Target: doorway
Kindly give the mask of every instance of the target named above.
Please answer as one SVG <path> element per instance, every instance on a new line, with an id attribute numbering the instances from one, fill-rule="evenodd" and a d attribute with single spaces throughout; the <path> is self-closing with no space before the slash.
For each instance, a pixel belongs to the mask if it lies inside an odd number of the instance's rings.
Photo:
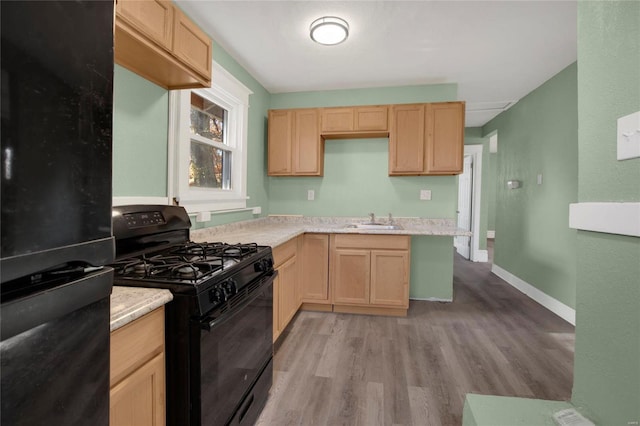
<path id="1" fill-rule="evenodd" d="M 468 230 L 473 233 L 471 237 L 454 237 L 454 244 L 457 252 L 467 259 L 476 262 L 488 262 L 488 252 L 486 249 L 480 250 L 480 240 L 482 237 L 480 228 L 482 175 L 482 163 L 483 145 L 464 145 L 464 165 L 463 172 L 458 178 L 458 227 Z"/>
<path id="2" fill-rule="evenodd" d="M 463 173 L 458 178 L 458 198 L 457 221 L 457 227 L 468 231 L 472 231 L 472 212 L 475 208 L 472 195 L 473 183 L 473 155 L 465 155 L 463 161 Z M 457 252 L 466 259 L 470 260 L 471 237 L 465 236 L 456 236 L 454 240 L 454 244 Z"/>

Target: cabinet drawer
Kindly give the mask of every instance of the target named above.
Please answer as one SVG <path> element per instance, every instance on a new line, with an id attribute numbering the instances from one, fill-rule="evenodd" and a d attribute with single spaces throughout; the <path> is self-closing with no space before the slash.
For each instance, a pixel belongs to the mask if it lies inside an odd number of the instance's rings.
<path id="1" fill-rule="evenodd" d="M 285 243 L 273 248 L 274 267 L 277 268 L 289 259 L 296 255 L 297 249 L 297 238 L 293 238 Z"/>
<path id="2" fill-rule="evenodd" d="M 410 236 L 386 235 L 363 235 L 341 234 L 333 234 L 333 248 L 350 248 L 373 249 L 399 249 L 408 250 L 410 246 Z"/>
<path id="3" fill-rule="evenodd" d="M 114 385 L 157 354 L 162 352 L 164 347 L 164 307 L 160 307 L 152 312 L 114 331 L 111 335 L 110 356 L 111 354 L 110 381 L 112 387 Z"/>

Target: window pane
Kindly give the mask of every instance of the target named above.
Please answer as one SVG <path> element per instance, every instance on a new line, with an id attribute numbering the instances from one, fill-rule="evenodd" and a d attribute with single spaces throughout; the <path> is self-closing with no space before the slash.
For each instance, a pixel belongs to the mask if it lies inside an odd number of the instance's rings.
<path id="1" fill-rule="evenodd" d="M 189 176 L 189 186 L 194 187 L 229 189 L 231 188 L 230 175 L 231 177 L 231 152 L 219 149 L 209 145 L 191 140 Z"/>
<path id="2" fill-rule="evenodd" d="M 191 133 L 199 135 L 220 143 L 226 143 L 224 136 L 227 114 L 225 109 L 210 101 L 192 92 L 191 93 L 191 110 L 190 114 L 191 126 Z"/>

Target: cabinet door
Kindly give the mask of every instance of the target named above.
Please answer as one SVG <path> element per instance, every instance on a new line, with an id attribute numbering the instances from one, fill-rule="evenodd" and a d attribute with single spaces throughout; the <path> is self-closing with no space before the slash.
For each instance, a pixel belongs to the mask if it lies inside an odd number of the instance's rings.
<path id="1" fill-rule="evenodd" d="M 391 126 L 389 140 L 389 175 L 403 175 L 420 174 L 424 172 L 425 146 L 424 134 L 425 104 L 411 104 L 409 105 L 396 105 L 392 106 Z"/>
<path id="2" fill-rule="evenodd" d="M 174 8 L 170 1 L 156 0 L 147 1 L 131 0 L 118 0 L 116 3 L 116 9 L 117 19 L 126 22 L 137 31 L 141 33 L 154 42 L 168 50 L 171 50 Z"/>
<path id="3" fill-rule="evenodd" d="M 293 114 L 291 110 L 269 110 L 268 127 L 268 175 L 290 175 L 292 170 L 292 116 Z"/>
<path id="4" fill-rule="evenodd" d="M 371 286 L 370 303 L 373 305 L 379 305 L 408 308 L 408 289 L 409 253 L 406 251 L 395 251 L 373 250 L 371 253 Z"/>
<path id="5" fill-rule="evenodd" d="M 285 328 L 295 314 L 298 308 L 296 287 L 298 274 L 297 266 L 298 266 L 296 257 L 292 257 L 284 263 L 278 268 L 279 274 L 279 329 L 281 333 Z"/>
<path id="6" fill-rule="evenodd" d="M 294 175 L 313 175 L 318 176 L 322 175 L 322 142 L 319 130 L 319 115 L 317 109 L 294 110 L 294 120 L 292 146 L 294 159 L 293 172 Z"/>
<path id="7" fill-rule="evenodd" d="M 208 80 L 211 80 L 212 54 L 212 43 L 210 38 L 195 24 L 191 21 L 179 10 L 175 9 L 173 37 L 173 53 L 185 63 Z"/>
<path id="8" fill-rule="evenodd" d="M 322 132 L 349 132 L 354 130 L 354 107 L 349 107 L 347 108 L 324 108 L 322 111 L 321 128 Z"/>
<path id="9" fill-rule="evenodd" d="M 110 425 L 117 426 L 125 425 L 148 426 L 163 426 L 165 422 L 165 402 L 164 398 L 165 384 L 165 364 L 164 355 L 162 352 L 132 373 L 111 389 L 110 394 Z"/>
<path id="10" fill-rule="evenodd" d="M 303 238 L 301 265 L 302 301 L 312 303 L 330 303 L 329 298 L 329 283 L 328 278 L 329 258 L 329 235 L 321 234 L 305 234 Z"/>
<path id="11" fill-rule="evenodd" d="M 388 128 L 388 106 L 374 106 L 372 107 L 357 107 L 355 115 L 355 131 L 386 131 Z"/>
<path id="12" fill-rule="evenodd" d="M 333 251 L 332 282 L 332 290 L 334 304 L 346 304 L 365 305 L 369 303 L 370 269 L 370 252 L 367 250 L 351 250 L 337 249 Z"/>
<path id="13" fill-rule="evenodd" d="M 462 174 L 464 142 L 464 102 L 448 102 L 428 104 L 426 112 L 426 156 L 427 160 L 426 169 L 427 174 Z"/>

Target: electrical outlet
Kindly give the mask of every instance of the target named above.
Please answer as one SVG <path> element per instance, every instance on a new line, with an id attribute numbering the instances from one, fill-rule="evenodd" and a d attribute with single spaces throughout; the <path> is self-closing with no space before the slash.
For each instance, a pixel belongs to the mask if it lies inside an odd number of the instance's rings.
<path id="1" fill-rule="evenodd" d="M 252 214 L 257 215 L 257 214 L 261 214 L 261 207 L 259 206 L 255 207 L 253 207 L 252 210 Z"/>
<path id="2" fill-rule="evenodd" d="M 543 176 L 542 174 L 538 174 L 537 177 L 537 183 L 538 185 L 542 185 L 543 181 Z"/>
<path id="3" fill-rule="evenodd" d="M 313 201 L 315 198 L 315 191 L 313 190 L 308 190 L 307 193 L 307 200 L 309 201 Z"/>
<path id="4" fill-rule="evenodd" d="M 420 190 L 420 194 L 419 199 L 422 200 L 431 200 L 431 190 L 423 189 L 424 190 Z"/>

